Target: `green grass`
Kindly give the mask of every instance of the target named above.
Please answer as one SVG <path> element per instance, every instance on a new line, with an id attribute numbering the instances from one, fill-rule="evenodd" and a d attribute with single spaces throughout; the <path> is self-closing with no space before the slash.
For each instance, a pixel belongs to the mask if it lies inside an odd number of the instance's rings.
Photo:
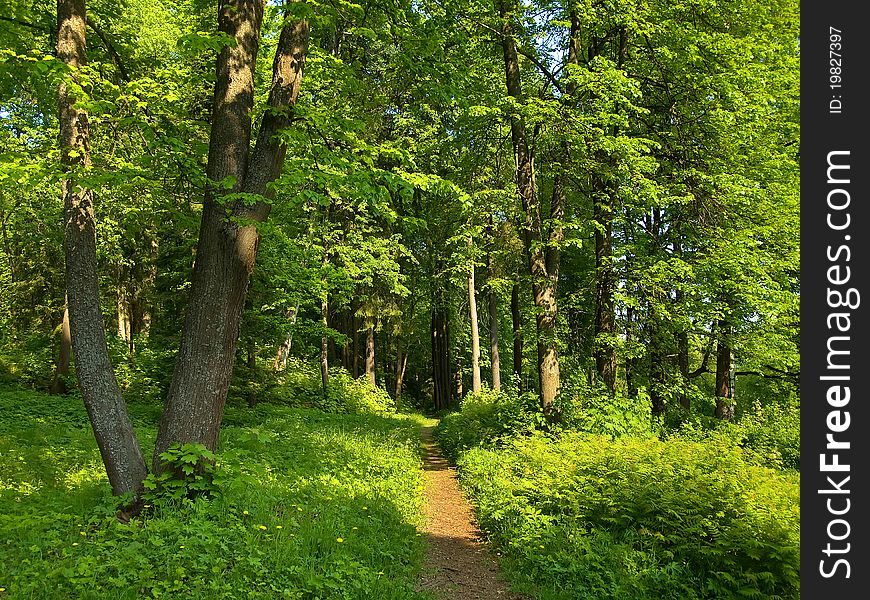
<path id="1" fill-rule="evenodd" d="M 0 585 L 2 598 L 166 598 L 419 599 L 427 597 L 412 591 L 424 548 L 418 533 L 422 484 L 418 437 L 419 419 L 396 415 L 339 415 L 271 405 L 227 410 L 218 456 L 222 495 L 215 499 L 149 506 L 143 516 L 123 525 L 114 516 L 115 504 L 79 397 L 50 397 L 31 392 L 0 390 Z M 145 453 L 150 456 L 160 409 L 156 406 L 134 405 L 130 408 Z"/>

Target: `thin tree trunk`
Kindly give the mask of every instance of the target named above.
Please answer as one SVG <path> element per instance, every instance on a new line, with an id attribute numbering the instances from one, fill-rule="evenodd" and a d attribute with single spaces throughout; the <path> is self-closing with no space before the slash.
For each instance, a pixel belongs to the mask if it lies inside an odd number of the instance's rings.
<path id="1" fill-rule="evenodd" d="M 432 316 L 432 355 L 433 377 L 433 400 L 436 411 L 448 408 L 451 403 L 450 343 L 449 338 L 449 318 L 446 309 L 443 305 L 443 298 L 436 292 Z"/>
<path id="2" fill-rule="evenodd" d="M 407 354 L 404 350 L 402 337 L 400 334 L 396 339 L 396 367 L 395 390 L 395 399 L 398 404 L 401 399 L 405 374 L 407 365 Z"/>
<path id="3" fill-rule="evenodd" d="M 520 388 L 522 388 L 522 377 L 523 371 L 522 367 L 523 355 L 523 335 L 521 314 L 520 307 L 520 284 L 517 282 L 513 285 L 511 297 L 511 307 L 513 342 L 513 373 L 519 383 Z"/>
<path id="4" fill-rule="evenodd" d="M 70 331 L 78 382 L 113 492 L 118 495 L 130 492 L 139 495 L 147 471 L 146 466 L 109 359 L 100 304 L 96 246 L 96 231 L 92 192 L 76 182 L 76 171 L 90 166 L 88 114 L 77 107 L 68 90 L 67 83 L 63 81 L 58 88 L 61 164 L 67 176 L 62 182 L 65 222 L 64 244 L 66 261 L 66 278 Z M 71 78 L 76 78 L 78 69 L 86 64 L 85 36 L 86 16 L 84 0 L 58 0 L 58 23 L 57 54 L 59 59 L 72 69 Z"/>
<path id="5" fill-rule="evenodd" d="M 614 306 L 615 276 L 612 261 L 612 223 L 613 213 L 609 198 L 604 197 L 603 190 L 594 196 L 593 217 L 596 224 L 595 237 L 596 283 L 595 348 L 594 352 L 598 377 L 612 394 L 615 390 L 617 365 L 615 348 L 613 338 L 615 334 L 615 310 Z"/>
<path id="6" fill-rule="evenodd" d="M 636 379 L 636 372 L 639 360 L 633 356 L 626 359 L 625 374 L 627 394 L 629 398 L 636 398 L 638 390 Z M 635 319 L 634 314 L 634 308 L 628 306 L 627 311 L 625 333 L 626 344 L 630 344 L 634 338 L 634 323 Z"/>
<path id="7" fill-rule="evenodd" d="M 326 332 L 328 325 L 328 299 L 325 291 L 321 300 L 321 323 L 324 329 L 324 333 L 321 339 L 320 359 L 320 363 L 322 390 L 324 396 L 328 395 L 329 377 L 329 363 L 328 354 L 329 338 Z"/>
<path id="8" fill-rule="evenodd" d="M 679 401 L 682 407 L 687 411 L 691 411 L 691 400 L 686 390 L 689 379 L 689 352 L 688 333 L 684 331 L 677 333 L 677 339 L 678 365 L 682 383 L 681 382 L 682 390 L 679 396 Z"/>
<path id="9" fill-rule="evenodd" d="M 289 309 L 287 315 L 290 322 L 290 328 L 284 340 L 277 350 L 275 359 L 273 363 L 273 370 L 275 373 L 285 371 L 289 357 L 292 344 L 294 327 L 296 322 L 299 307 L 298 305 Z"/>
<path id="10" fill-rule="evenodd" d="M 353 376 L 356 380 L 360 375 L 359 362 L 359 325 L 355 310 L 352 315 L 353 333 Z"/>
<path id="11" fill-rule="evenodd" d="M 159 455 L 175 442 L 196 442 L 215 450 L 234 360 L 242 310 L 260 239 L 255 225 L 241 225 L 240 220 L 264 221 L 268 216 L 270 204 L 259 201 L 250 206 L 242 201 L 220 202 L 227 186 L 231 191 L 260 196 L 267 194 L 267 185 L 280 174 L 286 150 L 277 132 L 289 124 L 298 93 L 307 49 L 309 29 L 307 21 L 288 21 L 283 28 L 276 49 L 268 110 L 264 114 L 255 148 L 250 151 L 253 81 L 265 0 L 220 0 L 218 28 L 237 42 L 224 47 L 218 56 L 207 174 L 213 185 L 206 189 L 199 240 L 186 319 L 165 409 L 160 424 L 154 454 L 155 471 L 162 468 Z"/>
<path id="12" fill-rule="evenodd" d="M 500 376 L 499 331 L 499 319 L 497 301 L 497 296 L 494 290 L 490 289 L 488 293 L 488 306 L 490 333 L 490 348 L 491 366 L 492 388 L 494 390 L 499 391 L 501 387 Z M 492 277 L 492 269 L 490 265 L 489 273 Z"/>
<path id="13" fill-rule="evenodd" d="M 372 387 L 376 387 L 375 356 L 375 340 L 374 325 L 371 324 L 367 328 L 366 335 L 365 375 Z"/>
<path id="14" fill-rule="evenodd" d="M 473 262 L 470 268 L 467 282 L 468 288 L 469 307 L 471 330 L 472 392 L 479 393 L 482 387 L 480 365 L 480 342 L 478 326 L 478 316 L 476 298 L 475 273 L 475 268 Z M 472 241 L 469 237 L 469 246 L 472 246 Z"/>
<path id="15" fill-rule="evenodd" d="M 59 355 L 53 381 L 50 387 L 50 394 L 61 395 L 68 393 L 68 389 L 64 378 L 68 376 L 71 357 L 71 342 L 68 303 L 65 297 L 64 310 L 60 332 Z"/>
<path id="16" fill-rule="evenodd" d="M 716 383 L 716 401 L 715 416 L 721 420 L 730 420 L 734 417 L 733 394 L 731 375 L 731 334 L 730 327 L 726 320 L 719 320 L 718 325 L 719 336 L 717 344 Z"/>
<path id="17" fill-rule="evenodd" d="M 248 407 L 254 407 L 257 403 L 256 384 L 257 360 L 257 351 L 255 341 L 249 338 L 247 346 L 247 358 L 246 365 L 248 370 L 249 380 L 249 388 L 247 398 Z"/>

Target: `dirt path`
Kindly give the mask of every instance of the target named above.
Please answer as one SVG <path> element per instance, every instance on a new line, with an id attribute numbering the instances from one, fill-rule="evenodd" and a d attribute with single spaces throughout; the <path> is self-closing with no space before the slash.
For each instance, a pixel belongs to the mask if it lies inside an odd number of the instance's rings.
<path id="1" fill-rule="evenodd" d="M 524 600 L 523 596 L 510 592 L 507 585 L 498 575 L 497 563 L 480 541 L 480 533 L 475 524 L 471 508 L 462 495 L 455 474 L 438 450 L 433 439 L 433 427 L 426 427 L 421 430 L 424 448 L 425 492 L 426 502 L 423 510 L 427 520 L 424 530 L 429 546 L 419 586 L 421 590 L 431 591 L 435 597 L 444 600 Z"/>

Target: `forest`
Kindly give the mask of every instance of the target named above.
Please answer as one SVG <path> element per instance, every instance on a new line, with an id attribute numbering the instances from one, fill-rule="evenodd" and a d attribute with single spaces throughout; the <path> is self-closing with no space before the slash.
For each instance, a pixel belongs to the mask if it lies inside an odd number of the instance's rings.
<path id="1" fill-rule="evenodd" d="M 799 599 L 800 261 L 800 13 L 795 0 L 59 0 L 0 0 L 0 598 L 581 599 Z M 444 495 L 470 511 L 467 538 L 439 529 Z M 477 578 L 477 570 L 498 572 L 498 581 Z"/>

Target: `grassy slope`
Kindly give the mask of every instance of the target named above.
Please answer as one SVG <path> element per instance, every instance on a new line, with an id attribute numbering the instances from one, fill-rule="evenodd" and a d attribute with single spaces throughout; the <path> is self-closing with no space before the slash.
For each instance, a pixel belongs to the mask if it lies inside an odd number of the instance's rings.
<path id="1" fill-rule="evenodd" d="M 374 598 L 386 600 L 423 598 L 412 590 L 423 546 L 417 533 L 421 495 L 421 465 L 418 449 L 418 422 L 406 416 L 332 415 L 316 411 L 272 406 L 227 411 L 219 461 L 226 474 L 223 497 L 210 502 L 200 501 L 172 510 L 158 509 L 148 518 L 121 525 L 115 518 L 106 478 L 79 398 L 53 397 L 28 392 L 0 391 L 0 585 L 2 598 L 112 598 L 173 597 L 196 598 Z M 137 431 L 150 457 L 159 407 L 132 406 Z"/>

